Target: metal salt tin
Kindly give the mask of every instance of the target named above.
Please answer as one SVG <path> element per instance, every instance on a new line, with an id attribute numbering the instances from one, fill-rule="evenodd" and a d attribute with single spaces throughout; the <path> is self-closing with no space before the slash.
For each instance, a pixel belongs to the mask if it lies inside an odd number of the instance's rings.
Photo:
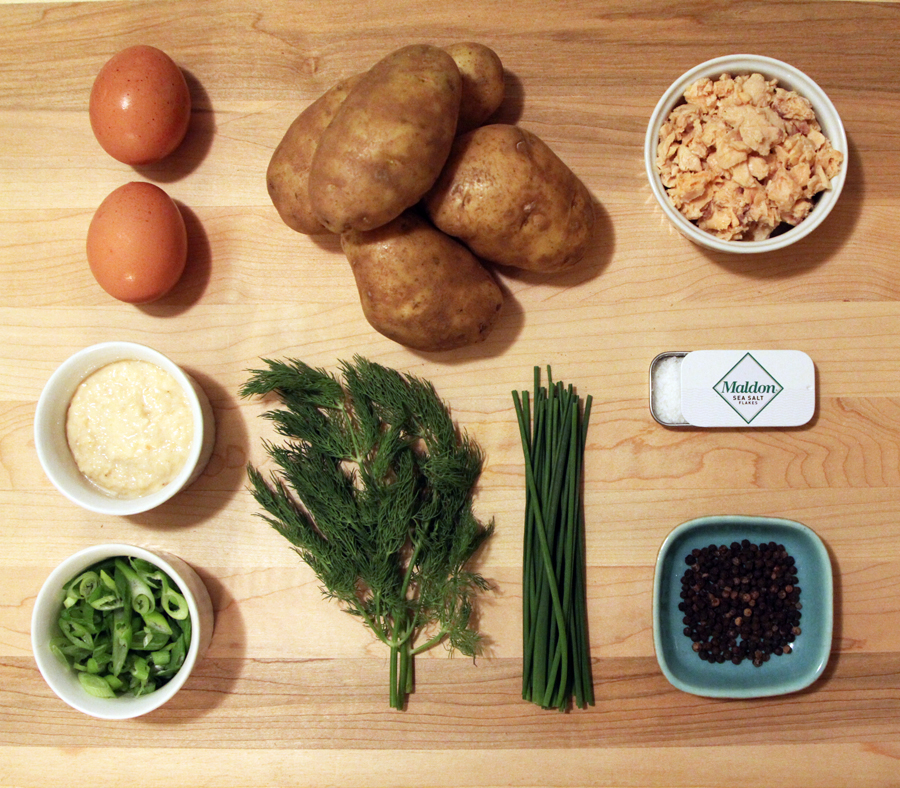
<path id="1" fill-rule="evenodd" d="M 802 426 L 811 420 L 816 407 L 816 377 L 814 364 L 806 353 L 796 350 L 700 350 L 696 351 L 667 351 L 656 356 L 650 364 L 650 412 L 656 421 L 669 427 L 736 428 L 770 428 Z M 671 379 L 663 383 L 660 370 L 664 361 L 675 359 L 680 368 L 678 391 L 669 390 Z M 671 413 L 661 413 L 660 403 L 664 398 L 680 401 L 682 420 L 671 420 Z"/>

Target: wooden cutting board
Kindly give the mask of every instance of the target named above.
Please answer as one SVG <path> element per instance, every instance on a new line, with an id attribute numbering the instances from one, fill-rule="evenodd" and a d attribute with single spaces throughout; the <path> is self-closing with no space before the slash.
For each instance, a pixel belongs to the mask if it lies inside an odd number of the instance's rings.
<path id="1" fill-rule="evenodd" d="M 326 2 L 160 2 L 0 5 L 0 528 L 4 587 L 0 618 L 0 785 L 302 786 L 897 786 L 900 738 L 900 333 L 897 50 L 900 10 L 895 3 L 582 1 Z M 334 237 L 314 240 L 288 230 L 269 203 L 264 176 L 270 155 L 294 116 L 331 85 L 407 43 L 476 40 L 495 48 L 507 68 L 507 98 L 497 117 L 538 133 L 584 182 L 601 206 L 594 245 L 579 269 L 556 277 L 500 272 L 506 309 L 487 343 L 446 354 L 414 354 L 373 332 L 362 316 L 351 272 Z M 429 379 L 487 454 L 475 506 L 498 527 L 477 565 L 494 587 L 477 608 L 487 652 L 475 661 L 434 652 L 418 659 L 416 689 L 404 713 L 387 706 L 387 653 L 356 621 L 322 598 L 314 576 L 260 518 L 246 487 L 246 463 L 264 463 L 262 403 L 240 400 L 238 390 L 261 357 L 295 357 L 328 369 L 356 354 Z M 711 57 L 740 51 L 774 56 L 805 70 L 827 92 L 843 117 L 849 140 L 847 184 L 828 223 L 793 248 L 758 258 L 704 252 L 674 232 L 652 200 L 641 160 L 646 122 L 659 96 L 680 73 Z M 835 632 L 824 677 L 800 694 L 761 700 L 716 701 L 682 693 L 667 682 L 657 664 L 651 630 L 651 592 L 656 552 L 672 527 L 693 518 L 722 512 L 798 519 L 818 532 L 828 548 L 835 575 Z M 145 718 L 116 724 L 84 717 L 55 698 L 36 669 L 29 638 L 33 599 L 53 566 L 85 545 L 113 541 L 157 545 L 179 555 L 197 568 L 213 596 L 217 625 L 209 651 L 175 701 Z M 214 405 L 219 434 L 208 470 L 194 486 L 151 514 L 121 519 L 93 515 L 70 504 L 51 486 L 38 464 L 32 434 L 35 403 L 51 371 L 77 349 L 108 338 L 143 342 L 169 355 L 199 380 Z M 520 699 L 523 464 L 510 391 L 530 387 L 533 366 L 551 364 L 555 376 L 594 396 L 585 481 L 589 610 L 596 706 L 565 714 L 542 710 Z M 812 424 L 793 430 L 676 431 L 656 425 L 648 411 L 648 367 L 657 352 L 701 348 L 798 348 L 814 359 L 820 392 Z M 181 206 L 189 231 L 190 263 L 171 295 L 146 308 L 115 302 L 98 287 L 85 264 L 84 239 L 92 213 L 109 192 L 132 179 L 160 184 Z M 112 53 L 138 42 L 164 48 L 186 71 L 194 104 L 188 139 L 165 164 L 134 170 L 107 157 L 91 134 L 86 103 L 95 74 Z"/>

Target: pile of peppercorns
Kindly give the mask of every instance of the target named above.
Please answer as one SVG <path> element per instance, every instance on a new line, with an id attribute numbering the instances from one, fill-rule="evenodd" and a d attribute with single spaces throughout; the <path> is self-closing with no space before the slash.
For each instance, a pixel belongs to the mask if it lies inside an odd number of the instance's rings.
<path id="1" fill-rule="evenodd" d="M 688 567 L 682 577 L 679 610 L 683 612 L 684 634 L 693 641 L 693 650 L 705 661 L 719 663 L 730 661 L 736 665 L 748 658 L 758 668 L 773 655 L 791 654 L 793 641 L 800 633 L 801 603 L 795 562 L 783 545 L 773 542 L 754 544 L 746 539 L 741 542 L 695 549 L 684 559 Z"/>

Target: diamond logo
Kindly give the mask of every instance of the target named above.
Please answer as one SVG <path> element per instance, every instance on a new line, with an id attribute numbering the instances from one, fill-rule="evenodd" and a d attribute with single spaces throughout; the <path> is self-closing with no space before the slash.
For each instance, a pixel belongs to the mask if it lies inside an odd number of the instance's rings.
<path id="1" fill-rule="evenodd" d="M 750 424 L 784 389 L 750 353 L 746 353 L 713 387 L 716 392 L 742 419 L 745 423 Z"/>

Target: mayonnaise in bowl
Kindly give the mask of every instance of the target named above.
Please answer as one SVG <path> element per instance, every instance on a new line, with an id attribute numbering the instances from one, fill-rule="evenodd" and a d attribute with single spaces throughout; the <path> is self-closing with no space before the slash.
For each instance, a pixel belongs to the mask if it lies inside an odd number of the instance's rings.
<path id="1" fill-rule="evenodd" d="M 185 463 L 193 438 L 193 423 L 188 401 L 181 387 L 169 373 L 148 361 L 125 359 L 108 364 L 92 373 L 80 383 L 69 404 L 66 421 L 67 442 L 80 472 L 101 489 L 116 497 L 133 498 L 156 492 L 174 479 Z"/>
<path id="2" fill-rule="evenodd" d="M 86 348 L 67 359 L 51 376 L 40 395 L 35 415 L 35 443 L 39 461 L 52 484 L 70 500 L 88 510 L 106 514 L 129 515 L 154 509 L 194 482 L 209 462 L 215 439 L 215 421 L 208 398 L 197 382 L 168 357 L 144 345 L 126 342 L 106 342 Z"/>

